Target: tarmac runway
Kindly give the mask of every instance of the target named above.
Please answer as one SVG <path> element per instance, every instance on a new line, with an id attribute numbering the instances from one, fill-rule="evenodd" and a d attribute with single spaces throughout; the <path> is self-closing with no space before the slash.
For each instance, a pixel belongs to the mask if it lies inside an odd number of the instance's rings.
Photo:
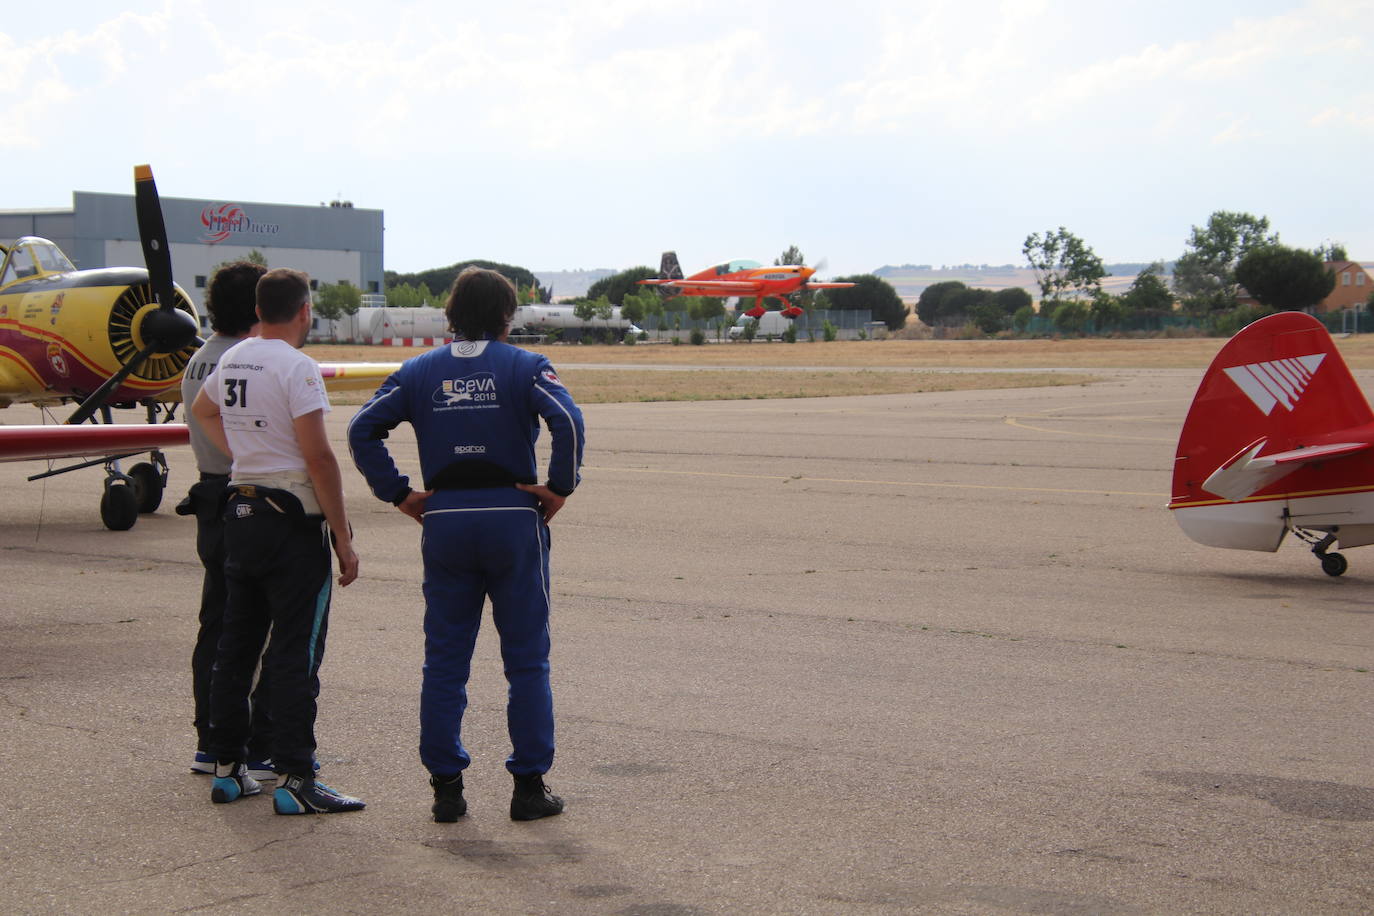
<path id="1" fill-rule="evenodd" d="M 349 466 L 346 481 L 363 578 L 335 595 L 319 709 L 321 779 L 369 803 L 360 814 L 274 817 L 268 796 L 212 806 L 208 778 L 187 771 L 194 747 L 188 672 L 200 581 L 192 522 L 169 511 L 194 474 L 189 450 L 176 451 L 165 507 L 122 534 L 100 526 L 97 470 L 27 484 L 34 463 L 0 465 L 4 598 L 0 622 L 0 911 L 7 913 L 131 913 L 836 914 L 1353 913 L 1374 910 L 1374 762 L 1370 718 L 1374 552 L 1352 551 L 1347 575 L 1328 578 L 1305 548 L 1287 542 L 1276 555 L 1207 549 L 1188 541 L 1165 509 L 1175 438 L 1201 371 L 1119 371 L 1086 386 L 829 399 L 589 406 L 585 483 L 554 523 L 554 685 L 560 749 L 549 783 L 568 803 L 564 816 L 527 824 L 509 821 L 503 677 L 489 620 L 478 647 L 465 738 L 476 760 L 466 776 L 471 813 L 456 824 L 434 824 L 416 748 L 421 651 L 418 526 L 371 496 Z M 338 408 L 328 422 L 339 448 L 352 408 Z M 14 407 L 5 422 L 33 422 L 31 410 Z"/>

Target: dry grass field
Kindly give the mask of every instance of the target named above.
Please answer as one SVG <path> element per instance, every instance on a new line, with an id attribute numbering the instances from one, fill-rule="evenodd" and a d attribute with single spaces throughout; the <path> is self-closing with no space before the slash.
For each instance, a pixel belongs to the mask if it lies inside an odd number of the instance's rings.
<path id="1" fill-rule="evenodd" d="M 1226 341 L 1220 338 L 1179 338 L 1175 339 L 1062 339 L 955 341 L 888 340 L 785 343 L 711 343 L 703 346 L 656 344 L 624 345 L 556 345 L 534 348 L 547 355 L 582 403 L 805 397 L 1081 384 L 1091 379 L 1080 372 L 1060 373 L 1042 370 L 1114 368 L 1204 368 Z M 423 350 L 419 348 L 311 345 L 308 352 L 318 360 L 400 361 Z M 1337 340 L 1345 359 L 1353 369 L 1374 369 L 1374 334 Z M 360 402 L 360 395 L 349 395 L 342 403 Z M 1033 372 L 1007 372 L 1014 369 L 1041 370 Z"/>

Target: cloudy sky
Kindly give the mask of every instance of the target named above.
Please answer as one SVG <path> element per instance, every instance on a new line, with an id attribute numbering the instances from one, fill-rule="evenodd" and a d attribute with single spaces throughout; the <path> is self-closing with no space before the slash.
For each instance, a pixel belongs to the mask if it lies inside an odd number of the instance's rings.
<path id="1" fill-rule="evenodd" d="M 656 265 L 660 251 L 673 247 L 689 270 L 729 256 L 770 260 L 792 243 L 833 275 L 903 263 L 1019 263 L 1025 235 L 1066 225 L 1108 262 L 1176 258 L 1192 227 L 1220 208 L 1266 216 L 1287 245 L 1343 242 L 1355 259 L 1374 260 L 1374 200 L 1368 180 L 1374 145 L 1374 0 L 996 0 L 725 2 L 714 0 L 506 0 L 502 3 L 257 0 L 58 0 L 0 22 L 0 208 L 70 207 L 72 191 L 131 193 L 133 164 L 150 162 L 164 196 L 313 205 L 339 197 L 385 212 L 387 268 L 406 272 L 481 257 L 541 270 Z"/>

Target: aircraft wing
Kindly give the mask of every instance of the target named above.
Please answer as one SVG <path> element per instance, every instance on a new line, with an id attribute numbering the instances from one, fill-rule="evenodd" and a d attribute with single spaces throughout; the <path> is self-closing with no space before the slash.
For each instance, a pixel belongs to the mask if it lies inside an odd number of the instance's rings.
<path id="1" fill-rule="evenodd" d="M 1374 446 L 1370 441 L 1334 443 L 1297 449 L 1265 455 L 1259 455 L 1268 441 L 1267 437 L 1251 444 L 1211 474 L 1203 484 L 1203 488 L 1229 501 L 1240 501 L 1307 464 L 1317 461 L 1334 459 L 1369 449 Z"/>
<path id="2" fill-rule="evenodd" d="M 400 368 L 401 363 L 377 363 L 319 362 L 319 366 L 327 391 L 356 390 L 374 390 L 380 386 L 383 381 Z"/>
<path id="3" fill-rule="evenodd" d="M 38 425 L 0 426 L 0 461 L 7 461 L 113 455 L 186 445 L 190 442 L 188 427 L 184 424 L 169 423 L 153 425 L 139 424 L 117 425 L 95 424 L 67 425 Z"/>
<path id="4" fill-rule="evenodd" d="M 852 288 L 855 284 L 851 282 L 812 282 L 808 281 L 805 285 L 807 289 L 829 289 Z"/>
<path id="5" fill-rule="evenodd" d="M 681 279 L 649 279 L 638 281 L 641 285 L 663 285 L 679 287 L 683 289 L 701 289 L 719 293 L 732 294 L 753 292 L 761 288 L 761 283 L 748 281 L 729 281 Z"/>

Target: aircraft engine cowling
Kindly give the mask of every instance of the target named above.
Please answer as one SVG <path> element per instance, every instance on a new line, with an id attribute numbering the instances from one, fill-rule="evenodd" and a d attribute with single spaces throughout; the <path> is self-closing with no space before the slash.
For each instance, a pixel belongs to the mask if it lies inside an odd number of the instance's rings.
<path id="1" fill-rule="evenodd" d="M 34 391 L 25 393 L 21 400 L 38 399 L 59 391 L 81 399 L 131 362 L 146 344 L 145 332 L 166 339 L 167 311 L 148 323 L 147 316 L 158 310 L 144 268 L 112 268 L 84 271 L 38 280 L 19 297 L 4 296 L 10 320 L 17 320 L 19 336 L 13 339 L 15 349 L 33 368 Z M 113 392 L 109 402 L 127 404 L 149 398 L 163 399 L 178 392 L 182 371 L 199 344 L 192 338 L 187 344 L 164 351 L 153 351 Z M 185 316 L 185 325 L 196 326 L 196 312 L 184 290 L 174 289 L 176 311 Z"/>
<path id="2" fill-rule="evenodd" d="M 159 308 L 149 283 L 130 284 L 115 300 L 110 311 L 107 327 L 108 340 L 112 353 L 121 366 L 127 365 L 148 342 L 145 338 L 144 321 Z M 194 343 L 166 352 L 152 352 L 129 377 L 151 382 L 172 382 L 179 378 L 196 347 Z M 190 316 L 195 321 L 195 310 L 185 293 L 179 288 L 175 289 L 176 308 Z"/>

